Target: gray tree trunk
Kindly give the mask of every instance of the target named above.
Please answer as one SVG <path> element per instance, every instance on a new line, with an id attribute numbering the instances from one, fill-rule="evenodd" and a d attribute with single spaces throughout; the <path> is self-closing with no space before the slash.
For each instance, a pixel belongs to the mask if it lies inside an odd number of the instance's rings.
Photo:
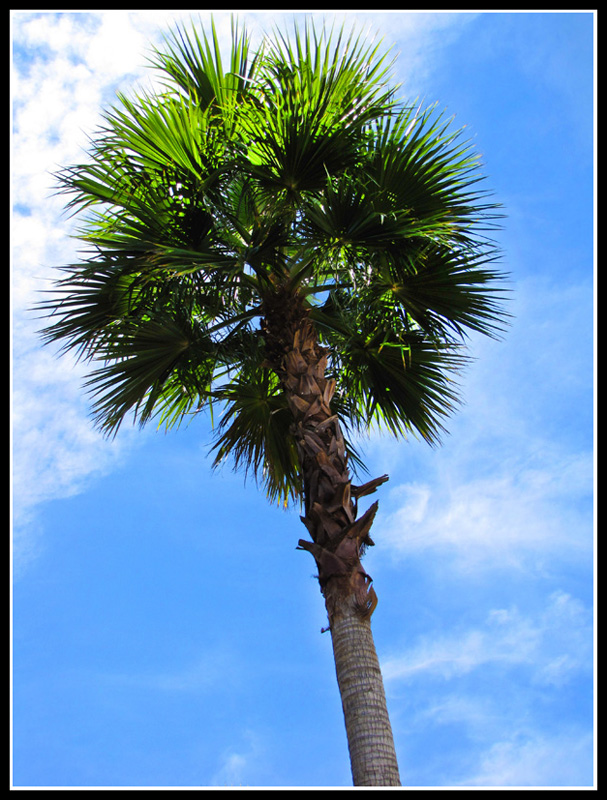
<path id="1" fill-rule="evenodd" d="M 352 601 L 343 600 L 335 610 L 331 624 L 331 631 L 338 684 L 341 696 L 348 742 L 354 786 L 401 786 L 391 726 L 388 714 L 382 677 L 371 630 L 370 619 L 362 617 Z"/>

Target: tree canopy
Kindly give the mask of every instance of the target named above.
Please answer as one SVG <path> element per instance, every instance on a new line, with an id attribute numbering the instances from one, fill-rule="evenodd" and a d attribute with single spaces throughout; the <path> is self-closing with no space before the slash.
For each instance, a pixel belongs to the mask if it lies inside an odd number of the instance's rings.
<path id="1" fill-rule="evenodd" d="M 327 376 L 335 383 L 332 406 L 349 436 L 374 424 L 396 436 L 419 435 L 432 444 L 438 441 L 458 398 L 456 374 L 466 360 L 466 338 L 471 331 L 496 337 L 504 324 L 502 274 L 494 267 L 500 251 L 490 237 L 499 211 L 482 185 L 482 164 L 471 143 L 437 107 L 403 101 L 392 83 L 388 54 L 353 32 L 306 27 L 290 36 L 275 31 L 253 52 L 248 35 L 233 21 L 229 62 L 224 63 L 217 31 L 178 26 L 151 55 L 151 65 L 162 81 L 159 91 L 119 96 L 92 137 L 87 159 L 58 173 L 59 188 L 82 221 L 77 235 L 84 245 L 81 261 L 62 267 L 64 274 L 41 309 L 51 318 L 42 335 L 92 364 L 87 385 L 96 422 L 106 434 L 114 434 L 127 416 L 143 424 L 154 418 L 169 427 L 207 408 L 215 415 L 215 456 L 253 470 L 274 500 L 300 497 L 301 481 L 284 388 L 272 365 L 272 342 L 263 320 L 295 300 L 304 305 L 327 352 Z"/>

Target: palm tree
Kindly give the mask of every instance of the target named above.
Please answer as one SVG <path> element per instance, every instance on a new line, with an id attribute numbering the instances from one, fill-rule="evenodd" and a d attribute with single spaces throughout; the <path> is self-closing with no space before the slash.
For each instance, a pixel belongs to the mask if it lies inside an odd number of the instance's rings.
<path id="1" fill-rule="evenodd" d="M 487 235 L 497 214 L 477 184 L 481 177 L 478 156 L 436 109 L 402 103 L 389 83 L 388 57 L 355 33 L 295 29 L 292 38 L 275 33 L 253 54 L 248 36 L 233 21 L 230 61 L 224 68 L 215 26 L 208 35 L 194 27 L 177 27 L 149 59 L 163 82 L 158 92 L 119 97 L 91 141 L 88 160 L 59 172 L 59 188 L 69 194 L 68 209 L 85 214 L 78 236 L 87 246 L 81 262 L 67 266 L 43 312 L 52 318 L 43 336 L 91 363 L 88 381 L 95 421 L 105 433 L 114 435 L 126 416 L 143 424 L 155 417 L 168 428 L 207 408 L 220 411 L 213 444 L 217 464 L 227 458 L 255 473 L 272 501 L 300 503 L 307 534 L 297 545 L 314 556 L 331 632 L 355 785 L 401 785 L 370 619 L 378 598 L 361 563 L 378 503 L 358 515 L 358 501 L 376 490 L 387 475 L 356 485 L 351 481 L 364 466 L 350 439 L 373 424 L 399 437 L 414 433 L 435 444 L 458 399 L 454 376 L 466 359 L 464 344 L 469 330 L 496 336 L 504 319 L 497 282 L 502 276 L 491 267 L 498 253 Z"/>

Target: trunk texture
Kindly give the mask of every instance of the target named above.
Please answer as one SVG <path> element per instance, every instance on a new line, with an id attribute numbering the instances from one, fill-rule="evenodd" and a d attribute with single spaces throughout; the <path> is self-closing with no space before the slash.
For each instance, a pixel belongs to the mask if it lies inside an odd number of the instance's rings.
<path id="1" fill-rule="evenodd" d="M 334 618 L 331 631 L 338 683 L 344 712 L 354 786 L 401 786 L 400 779 L 380 668 L 374 645 L 369 619 L 362 618 L 355 609 L 343 607 Z"/>
<path id="2" fill-rule="evenodd" d="M 361 486 L 351 485 L 347 454 L 337 415 L 332 414 L 330 406 L 336 380 L 326 377 L 328 352 L 319 345 L 317 334 L 300 297 L 279 288 L 265 306 L 264 331 L 268 364 L 275 370 L 284 387 L 294 420 L 293 427 L 303 479 L 305 515 L 301 518 L 313 541 L 299 540 L 299 548 L 309 551 L 317 563 L 320 588 L 325 599 L 348 738 L 354 785 L 399 786 L 400 781 L 380 670 L 371 632 L 370 618 L 378 602 L 371 579 L 362 566 L 361 558 L 367 546 L 374 545 L 369 533 L 377 508 L 377 501 L 357 520 L 357 499 L 372 493 L 388 478 L 384 475 Z"/>

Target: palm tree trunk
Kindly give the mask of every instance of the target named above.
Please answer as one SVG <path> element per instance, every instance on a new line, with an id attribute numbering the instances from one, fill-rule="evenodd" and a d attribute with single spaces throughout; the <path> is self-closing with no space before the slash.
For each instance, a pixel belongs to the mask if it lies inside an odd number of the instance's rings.
<path id="1" fill-rule="evenodd" d="M 379 662 L 376 653 L 369 619 L 362 618 L 350 604 L 344 603 L 340 613 L 334 616 L 331 631 L 338 684 L 341 696 L 348 741 L 354 786 L 401 786 Z"/>
<path id="2" fill-rule="evenodd" d="M 327 377 L 327 351 L 319 345 L 317 333 L 300 296 L 278 290 L 273 298 L 266 300 L 264 332 L 268 362 L 278 375 L 285 390 L 294 421 L 292 429 L 296 439 L 303 479 L 305 515 L 301 517 L 313 541 L 299 540 L 299 548 L 311 552 L 317 564 L 320 588 L 325 599 L 346 726 L 354 785 L 399 786 L 400 780 L 380 669 L 371 632 L 370 619 L 377 602 L 371 579 L 362 566 L 361 558 L 365 548 L 374 543 L 368 534 L 378 506 L 376 502 L 357 520 L 358 498 L 372 493 L 388 476 L 383 476 L 360 486 L 352 486 L 347 462 L 348 458 L 337 417 L 330 409 L 336 381 Z"/>

